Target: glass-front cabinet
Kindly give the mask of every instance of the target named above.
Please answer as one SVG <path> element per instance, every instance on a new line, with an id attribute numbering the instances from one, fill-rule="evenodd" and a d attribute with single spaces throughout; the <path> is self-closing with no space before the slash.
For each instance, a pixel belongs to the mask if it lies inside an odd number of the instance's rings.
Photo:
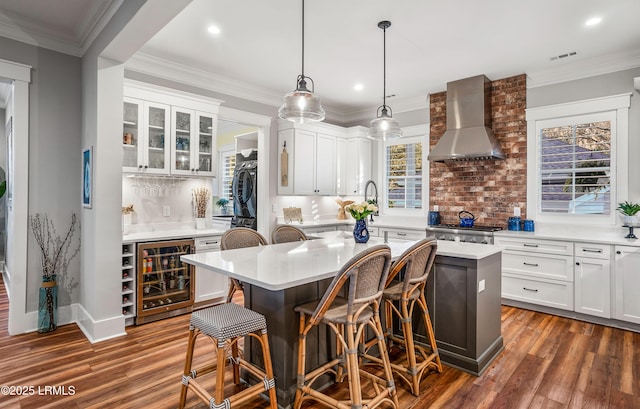
<path id="1" fill-rule="evenodd" d="M 169 174 L 169 146 L 167 142 L 170 110 L 168 105 L 161 104 L 139 100 L 132 98 L 124 98 L 123 139 L 123 171 L 153 174 Z"/>
<path id="2" fill-rule="evenodd" d="M 215 115 L 213 114 L 173 107 L 172 109 L 173 149 L 174 154 L 171 166 L 171 173 L 181 175 L 214 176 L 214 157 L 213 152 L 215 137 L 215 129 L 213 125 L 215 121 Z"/>
<path id="3" fill-rule="evenodd" d="M 137 253 L 137 304 L 136 325 L 181 314 L 191 312 L 194 299 L 194 267 L 180 260 L 181 255 L 194 253 L 194 239 L 157 242 L 139 243 Z"/>

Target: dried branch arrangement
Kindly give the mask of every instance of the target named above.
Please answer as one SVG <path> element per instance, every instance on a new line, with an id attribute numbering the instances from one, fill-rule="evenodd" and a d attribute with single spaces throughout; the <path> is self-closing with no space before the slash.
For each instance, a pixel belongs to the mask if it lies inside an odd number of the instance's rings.
<path id="1" fill-rule="evenodd" d="M 205 217 L 209 199 L 210 199 L 211 195 L 209 189 L 205 187 L 201 187 L 199 188 L 195 188 L 193 192 L 196 210 L 196 217 L 201 218 Z"/>
<path id="2" fill-rule="evenodd" d="M 131 205 L 125 206 L 122 207 L 122 214 L 132 214 L 134 211 L 134 206 L 132 203 Z"/>
<path id="3" fill-rule="evenodd" d="M 71 260 L 79 254 L 81 244 L 79 224 L 75 213 L 72 214 L 70 226 L 63 237 L 59 236 L 53 221 L 46 216 L 38 213 L 30 217 L 31 228 L 37 243 L 41 251 L 41 260 L 43 280 L 51 280 L 56 279 L 62 287 L 70 293 L 78 284 L 75 278 L 66 276 L 68 266 Z M 78 234 L 74 241 L 74 236 L 77 230 Z"/>

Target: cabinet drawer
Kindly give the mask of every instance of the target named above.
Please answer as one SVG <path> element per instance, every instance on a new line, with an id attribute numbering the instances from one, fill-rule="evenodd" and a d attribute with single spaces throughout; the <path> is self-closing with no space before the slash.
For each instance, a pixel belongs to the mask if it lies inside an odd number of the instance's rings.
<path id="1" fill-rule="evenodd" d="M 502 278 L 502 297 L 506 299 L 510 299 L 572 311 L 574 306 L 574 291 L 573 284 L 568 282 L 539 279 L 535 280 L 516 275 L 512 275 L 507 273 L 503 273 Z"/>
<path id="2" fill-rule="evenodd" d="M 195 238 L 195 244 L 196 252 L 219 249 L 220 247 L 221 235 L 217 235 L 215 236 L 210 236 Z"/>
<path id="3" fill-rule="evenodd" d="M 610 245 L 601 244 L 585 243 L 575 243 L 575 256 L 578 257 L 594 258 L 603 259 L 610 259 L 612 250 Z"/>
<path id="4" fill-rule="evenodd" d="M 502 257 L 502 267 L 504 272 L 521 274 L 538 278 L 543 278 L 567 281 L 573 282 L 574 275 L 573 262 L 573 258 L 570 256 L 539 254 L 526 255 L 520 252 L 516 252 L 504 251 Z"/>
<path id="5" fill-rule="evenodd" d="M 505 237 L 495 236 L 495 244 L 503 247 L 507 250 L 514 250 L 530 252 L 541 253 L 564 255 L 573 255 L 573 242 L 558 241 L 552 240 L 531 239 L 511 237 Z"/>
<path id="6" fill-rule="evenodd" d="M 380 229 L 381 236 L 385 237 L 389 240 L 421 240 L 426 238 L 426 230 L 404 230 L 384 229 Z"/>
<path id="7" fill-rule="evenodd" d="M 296 226 L 298 227 L 304 231 L 306 235 L 317 233 L 327 232 L 332 231 L 336 231 L 336 226 L 332 226 L 312 227 L 303 227 L 301 224 L 300 226 Z"/>

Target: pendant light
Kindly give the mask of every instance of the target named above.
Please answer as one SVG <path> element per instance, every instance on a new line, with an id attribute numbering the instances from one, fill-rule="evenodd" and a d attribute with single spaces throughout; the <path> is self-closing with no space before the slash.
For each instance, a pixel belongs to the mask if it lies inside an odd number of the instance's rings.
<path id="1" fill-rule="evenodd" d="M 302 0 L 302 73 L 297 77 L 296 88 L 295 90 L 285 95 L 284 99 L 284 103 L 278 111 L 278 115 L 280 118 L 300 123 L 322 121 L 325 117 L 325 112 L 320 103 L 320 97 L 314 95 L 314 84 L 312 78 L 304 76 L 304 0 Z M 307 87 L 307 80 L 311 81 L 311 92 Z"/>
<path id="2" fill-rule="evenodd" d="M 377 26 L 383 30 L 383 105 L 377 108 L 377 118 L 371 121 L 370 126 L 369 137 L 376 139 L 385 140 L 398 138 L 403 135 L 398 122 L 392 118 L 392 109 L 386 105 L 386 29 L 391 26 L 391 21 L 380 21 Z"/>

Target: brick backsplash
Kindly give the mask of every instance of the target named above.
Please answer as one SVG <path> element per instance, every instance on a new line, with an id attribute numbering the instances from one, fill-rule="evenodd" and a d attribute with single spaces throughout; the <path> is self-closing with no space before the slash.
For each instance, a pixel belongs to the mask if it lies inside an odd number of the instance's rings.
<path id="1" fill-rule="evenodd" d="M 437 204 L 442 217 L 442 223 L 458 223 L 458 213 L 463 210 L 469 211 L 477 218 L 476 225 L 494 225 L 506 227 L 507 218 L 513 215 L 513 208 L 517 206 L 521 207 L 521 217 L 526 218 L 526 177 L 527 135 L 525 111 L 526 105 L 526 74 L 516 76 L 491 82 L 492 128 L 505 154 L 505 160 L 486 160 L 445 163 L 430 163 L 430 210 Z M 446 130 L 446 92 L 430 94 L 430 148 L 432 149 Z"/>

